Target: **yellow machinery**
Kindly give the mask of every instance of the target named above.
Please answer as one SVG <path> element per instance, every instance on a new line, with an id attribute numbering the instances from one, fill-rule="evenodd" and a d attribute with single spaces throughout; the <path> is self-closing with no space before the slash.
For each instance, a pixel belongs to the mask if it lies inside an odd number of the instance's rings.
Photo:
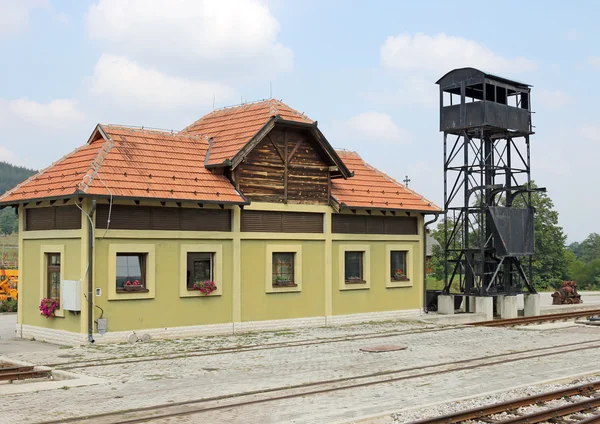
<path id="1" fill-rule="evenodd" d="M 18 299 L 18 270 L 10 269 L 0 269 L 0 301 L 11 299 Z"/>

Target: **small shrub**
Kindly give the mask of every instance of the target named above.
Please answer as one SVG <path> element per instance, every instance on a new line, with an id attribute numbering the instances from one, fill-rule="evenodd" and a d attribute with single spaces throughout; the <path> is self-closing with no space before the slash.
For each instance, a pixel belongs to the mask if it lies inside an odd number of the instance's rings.
<path id="1" fill-rule="evenodd" d="M 17 312 L 18 308 L 18 304 L 17 300 L 13 299 L 9 299 L 9 300 L 0 301 L 0 313 L 5 312 Z"/>

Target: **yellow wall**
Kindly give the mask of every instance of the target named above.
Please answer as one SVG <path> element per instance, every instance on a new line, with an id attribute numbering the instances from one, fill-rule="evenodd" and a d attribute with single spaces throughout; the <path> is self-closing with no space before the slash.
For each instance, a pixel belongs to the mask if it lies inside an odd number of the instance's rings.
<path id="1" fill-rule="evenodd" d="M 284 241 L 270 240 L 241 240 L 241 293 L 242 305 L 241 316 L 243 321 L 273 320 L 320 316 L 325 315 L 324 292 L 325 269 L 324 264 L 324 241 L 304 241 L 288 239 Z M 302 292 L 286 292 L 266 293 L 266 277 L 267 245 L 300 245 L 302 249 Z"/>
<path id="2" fill-rule="evenodd" d="M 149 299 L 107 300 L 108 284 L 115 284 L 108 281 L 108 244 L 132 244 L 132 239 L 97 239 L 95 257 L 95 288 L 102 288 L 102 296 L 94 296 L 94 302 L 104 310 L 104 317 L 108 319 L 108 331 L 118 331 L 167 327 L 215 324 L 231 322 L 232 312 L 232 241 L 207 240 L 206 244 L 221 244 L 223 251 L 223 294 L 218 296 L 180 298 L 179 286 L 180 244 L 187 243 L 202 244 L 203 240 L 143 239 L 136 239 L 135 244 L 154 244 L 156 259 L 155 282 L 155 298 Z M 99 318 L 99 311 L 96 307 L 95 318 Z"/>
<path id="3" fill-rule="evenodd" d="M 41 269 L 41 246 L 46 245 L 60 245 L 64 246 L 65 257 L 60 259 L 65 264 L 61 268 L 61 280 L 79 280 L 83 277 L 81 267 L 81 239 L 61 239 L 37 240 L 23 240 L 23 251 L 19 255 L 23 274 L 20 278 L 19 285 L 19 300 L 23 301 L 19 306 L 23 309 L 22 324 L 37 326 L 42 326 L 53 329 L 79 332 L 82 314 L 76 315 L 64 310 L 64 317 L 46 318 L 40 314 L 39 307 L 41 299 L 42 274 L 46 271 Z"/>
<path id="4" fill-rule="evenodd" d="M 265 204 L 255 202 L 248 209 L 321 212 L 325 214 L 326 231 L 322 234 L 239 233 L 239 208 L 233 207 L 233 231 L 229 233 L 205 232 L 97 230 L 94 258 L 94 287 L 102 290 L 101 296 L 93 296 L 94 302 L 104 310 L 104 317 L 108 319 L 108 332 L 116 331 L 268 320 L 275 320 L 422 308 L 423 271 L 422 216 L 419 216 L 419 235 L 400 236 L 331 234 L 331 208 L 325 206 Z M 83 219 L 82 230 L 21 232 L 19 323 L 82 333 L 87 333 L 87 305 L 82 293 L 82 312 L 78 316 L 66 311 L 63 318 L 46 319 L 39 314 L 41 268 L 40 251 L 42 245 L 64 245 L 66 265 L 62 279 L 82 280 L 87 264 L 87 219 Z M 120 245 L 151 245 L 155 261 L 154 293 L 151 299 L 109 300 L 109 266 L 109 245 Z M 222 295 L 203 297 L 181 297 L 180 286 L 181 244 L 221 246 Z M 301 286 L 297 291 L 270 289 L 267 283 L 267 250 L 279 245 L 298 248 L 302 258 Z M 369 249 L 369 289 L 348 289 L 344 287 L 339 248 L 354 244 Z M 386 248 L 398 244 L 411 247 L 409 263 L 412 268 L 411 287 L 390 287 Z M 87 292 L 87 277 L 82 282 L 82 291 Z M 94 307 L 94 319 L 100 318 L 100 310 Z M 85 202 L 84 209 L 89 210 L 90 202 Z M 128 297 L 116 294 L 116 299 Z"/>
<path id="5" fill-rule="evenodd" d="M 389 272 L 386 262 L 386 255 L 385 246 L 391 242 L 367 242 L 363 240 L 355 241 L 346 240 L 333 242 L 333 315 L 339 315 L 397 310 L 421 308 L 422 290 L 423 285 L 422 278 L 422 250 L 415 250 L 416 254 L 412 255 L 409 265 L 413 267 L 414 279 L 412 287 L 396 287 L 390 288 L 385 286 L 389 281 Z M 370 249 L 370 287 L 366 289 L 339 290 L 338 283 L 343 277 L 340 264 L 341 257 L 339 253 L 341 246 L 354 245 L 361 246 L 368 245 Z M 416 249 L 420 249 L 420 242 L 413 242 Z"/>

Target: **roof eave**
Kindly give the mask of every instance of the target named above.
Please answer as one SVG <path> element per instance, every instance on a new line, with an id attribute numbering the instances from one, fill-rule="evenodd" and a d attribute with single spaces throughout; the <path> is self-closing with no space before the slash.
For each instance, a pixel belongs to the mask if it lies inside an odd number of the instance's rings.
<path id="1" fill-rule="evenodd" d="M 249 199 L 248 199 L 240 193 L 238 193 L 243 200 L 238 202 L 236 201 L 219 201 L 213 200 L 191 199 L 164 198 L 156 197 L 124 196 L 112 196 L 113 199 L 126 200 L 142 200 L 163 201 L 192 203 L 234 205 L 245 206 L 251 203 Z M 108 194 L 94 194 L 84 193 L 76 191 L 72 194 L 65 195 L 23 199 L 4 202 L 0 201 L 0 208 L 28 203 L 46 201 L 70 199 L 79 197 L 84 198 L 109 199 L 112 197 Z"/>
<path id="2" fill-rule="evenodd" d="M 340 210 L 376 210 L 390 212 L 411 212 L 425 214 L 434 214 L 441 213 L 441 210 L 433 209 L 429 209 L 397 208 L 384 207 L 370 206 L 356 206 L 348 205 L 345 203 L 340 203 Z"/>

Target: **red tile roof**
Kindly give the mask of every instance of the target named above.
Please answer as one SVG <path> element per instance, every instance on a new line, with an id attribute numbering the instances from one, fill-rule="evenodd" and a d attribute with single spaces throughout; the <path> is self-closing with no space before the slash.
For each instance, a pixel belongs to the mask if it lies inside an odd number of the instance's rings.
<path id="1" fill-rule="evenodd" d="M 337 150 L 338 154 L 350 170 L 354 172 L 354 177 L 347 179 L 332 179 L 331 195 L 338 204 L 351 208 L 369 208 L 398 209 L 433 212 L 442 211 L 439 207 L 382 172 L 366 163 L 356 152 Z"/>
<path id="2" fill-rule="evenodd" d="M 212 173 L 206 168 L 206 164 L 220 164 L 227 159 L 232 159 L 272 117 L 279 116 L 285 120 L 312 124 L 309 118 L 277 100 L 265 101 L 213 111 L 178 133 L 126 127 L 99 125 L 87 144 L 77 149 L 0 197 L 0 204 L 78 195 L 82 194 L 187 201 L 223 203 L 246 203 L 246 199 L 239 193 L 225 176 Z M 354 174 L 354 178 L 332 180 L 332 199 L 343 207 L 395 209 L 432 212 L 440 211 L 439 207 L 366 163 L 356 152 L 336 151 L 343 162 Z M 209 149 L 209 137 L 213 141 L 206 161 L 206 156 Z"/>
<path id="3" fill-rule="evenodd" d="M 89 143 L 81 147 L 0 197 L 2 203 L 82 194 L 109 195 L 124 197 L 223 203 L 245 203 L 245 199 L 238 193 L 225 176 L 213 174 L 204 167 L 204 160 L 208 147 L 208 140 L 204 137 L 187 134 L 99 125 Z"/>
<path id="4" fill-rule="evenodd" d="M 232 159 L 269 120 L 269 119 L 278 115 L 283 119 L 299 122 L 312 123 L 313 121 L 304 115 L 278 100 L 270 99 L 264 101 L 228 108 L 216 110 L 204 116 L 186 128 L 181 132 L 192 134 L 203 135 L 213 139 L 213 146 L 210 153 L 208 164 L 214 165 L 223 163 L 226 159 Z"/>

